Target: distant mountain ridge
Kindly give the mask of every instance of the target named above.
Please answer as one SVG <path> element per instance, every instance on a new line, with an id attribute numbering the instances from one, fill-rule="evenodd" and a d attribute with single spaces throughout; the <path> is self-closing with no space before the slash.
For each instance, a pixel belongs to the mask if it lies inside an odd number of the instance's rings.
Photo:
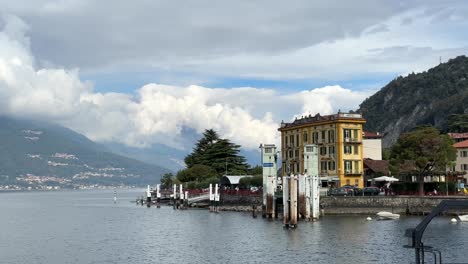
<path id="1" fill-rule="evenodd" d="M 384 134 L 383 143 L 384 147 L 389 147 L 395 142 L 401 133 L 406 132 L 419 125 L 426 124 L 430 124 L 442 130 L 446 130 L 448 116 L 452 114 L 468 114 L 468 58 L 465 56 L 459 56 L 424 72 L 416 74 L 412 73 L 405 77 L 398 77 L 392 81 L 375 94 L 370 97 L 363 102 L 358 110 L 364 117 L 367 121 L 364 128 L 368 131 L 377 131 Z"/>
<path id="2" fill-rule="evenodd" d="M 67 187 L 75 187 L 81 185 L 140 185 L 153 184 L 158 183 L 162 174 L 171 171 L 167 169 L 111 153 L 108 149 L 69 129 L 59 126 L 37 121 L 21 120 L 4 117 L 0 117 L 0 184 L 16 184 L 24 186 L 31 185 L 55 185 Z"/>

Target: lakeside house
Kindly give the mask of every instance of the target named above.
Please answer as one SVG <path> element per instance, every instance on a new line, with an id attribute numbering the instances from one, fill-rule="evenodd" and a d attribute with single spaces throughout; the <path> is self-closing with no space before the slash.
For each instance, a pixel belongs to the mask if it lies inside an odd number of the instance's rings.
<path id="1" fill-rule="evenodd" d="M 332 184 L 336 186 L 351 185 L 357 186 L 361 188 L 364 187 L 363 168 L 363 124 L 366 122 L 362 115 L 357 113 L 343 113 L 339 112 L 335 114 L 322 116 L 319 114 L 312 116 L 311 115 L 299 118 L 290 123 L 281 122 L 281 127 L 278 129 L 281 133 L 282 175 L 295 174 L 304 172 L 304 157 L 303 153 L 304 145 L 309 144 L 314 144 L 318 145 L 319 151 L 319 171 L 322 183 Z"/>

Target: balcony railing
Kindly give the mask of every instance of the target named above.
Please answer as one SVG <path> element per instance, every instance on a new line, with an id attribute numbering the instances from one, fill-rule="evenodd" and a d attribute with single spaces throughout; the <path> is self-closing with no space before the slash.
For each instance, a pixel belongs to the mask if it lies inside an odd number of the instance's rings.
<path id="1" fill-rule="evenodd" d="M 362 175 L 362 171 L 356 170 L 345 170 L 345 175 L 350 176 L 360 176 Z"/>
<path id="2" fill-rule="evenodd" d="M 361 143 L 361 140 L 358 138 L 344 138 L 344 142 L 349 143 Z"/>

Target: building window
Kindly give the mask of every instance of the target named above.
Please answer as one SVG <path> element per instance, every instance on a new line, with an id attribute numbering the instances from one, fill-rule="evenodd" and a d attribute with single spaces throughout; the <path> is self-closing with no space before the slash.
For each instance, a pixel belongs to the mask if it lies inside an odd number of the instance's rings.
<path id="1" fill-rule="evenodd" d="M 359 164 L 360 166 L 359 161 L 354 161 L 354 172 L 358 172 L 358 171 L 360 167 Z"/>
<path id="2" fill-rule="evenodd" d="M 324 129 L 321 133 L 321 142 L 324 143 L 326 142 L 326 132 Z"/>
<path id="3" fill-rule="evenodd" d="M 336 142 L 335 141 L 335 134 L 334 130 L 329 130 L 328 133 L 329 142 L 332 143 Z"/>
<path id="4" fill-rule="evenodd" d="M 346 159 L 344 163 L 345 167 L 345 172 L 347 173 L 351 173 L 352 169 L 352 161 L 347 160 Z"/>
<path id="5" fill-rule="evenodd" d="M 345 145 L 344 148 L 344 153 L 347 154 L 351 154 L 352 152 L 352 146 Z"/>
<path id="6" fill-rule="evenodd" d="M 291 145 L 294 145 L 294 135 L 290 135 L 290 141 Z"/>
<path id="7" fill-rule="evenodd" d="M 328 164 L 328 170 L 334 171 L 336 169 L 335 162 L 333 161 L 329 161 Z"/>
<path id="8" fill-rule="evenodd" d="M 291 149 L 289 152 L 289 158 L 293 158 L 293 152 Z"/>
<path id="9" fill-rule="evenodd" d="M 318 132 L 313 132 L 312 136 L 313 134 L 312 140 L 314 144 L 317 144 L 318 142 Z"/>
<path id="10" fill-rule="evenodd" d="M 359 130 L 355 129 L 353 131 L 353 138 L 357 140 L 358 138 L 358 134 Z"/>
<path id="11" fill-rule="evenodd" d="M 468 151 L 460 151 L 460 157 L 467 157 L 468 155 Z"/>
<path id="12" fill-rule="evenodd" d="M 311 153 L 313 152 L 313 147 L 311 146 L 307 146 L 306 148 L 306 152 Z"/>
<path id="13" fill-rule="evenodd" d="M 351 137 L 351 129 L 344 129 L 344 134 L 343 132 L 344 136 L 344 141 L 349 141 L 349 140 Z"/>
<path id="14" fill-rule="evenodd" d="M 355 145 L 354 148 L 354 154 L 357 155 L 359 154 L 359 146 Z"/>
<path id="15" fill-rule="evenodd" d="M 468 171 L 468 164 L 461 164 L 461 170 L 464 171 Z"/>
<path id="16" fill-rule="evenodd" d="M 299 150 L 295 150 L 295 157 L 298 158 L 299 156 Z"/>
<path id="17" fill-rule="evenodd" d="M 327 162 L 326 161 L 322 161 L 321 164 L 321 171 L 327 171 Z"/>
<path id="18" fill-rule="evenodd" d="M 327 148 L 325 147 L 320 147 L 320 154 L 322 155 L 326 155 L 327 153 Z"/>
<path id="19" fill-rule="evenodd" d="M 335 146 L 329 146 L 329 155 L 332 156 L 335 154 Z"/>
<path id="20" fill-rule="evenodd" d="M 308 142 L 308 135 L 306 131 L 303 135 L 303 142 L 306 143 Z"/>
<path id="21" fill-rule="evenodd" d="M 355 186 L 358 186 L 359 184 L 359 179 L 355 179 Z"/>
<path id="22" fill-rule="evenodd" d="M 286 147 L 288 144 L 288 137 L 286 136 L 284 137 L 285 143 Z"/>

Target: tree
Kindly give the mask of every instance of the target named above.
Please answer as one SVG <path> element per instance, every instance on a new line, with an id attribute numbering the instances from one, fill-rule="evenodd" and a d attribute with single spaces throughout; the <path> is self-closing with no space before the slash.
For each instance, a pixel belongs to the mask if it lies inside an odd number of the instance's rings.
<path id="1" fill-rule="evenodd" d="M 415 170 L 418 174 L 419 190 L 420 195 L 424 195 L 424 177 L 427 172 L 432 169 L 445 174 L 447 166 L 456 159 L 456 149 L 452 146 L 453 142 L 450 137 L 441 134 L 436 128 L 429 126 L 421 126 L 416 128 L 412 131 L 401 135 L 396 143 L 392 148 L 390 156 L 391 161 L 391 165 L 402 164 L 407 161 L 414 161 Z"/>
<path id="2" fill-rule="evenodd" d="M 171 173 L 165 173 L 162 177 L 160 181 L 162 186 L 162 188 L 171 188 L 171 187 L 175 182 L 175 178 L 173 174 Z"/>
<path id="3" fill-rule="evenodd" d="M 227 139 L 221 139 L 217 133 L 214 130 L 210 129 L 204 132 L 202 137 L 196 144 L 191 154 L 188 155 L 184 160 L 188 168 L 190 168 L 198 164 L 208 166 L 214 169 L 219 176 L 227 172 L 229 174 L 245 174 L 250 166 L 246 162 L 246 158 L 239 154 L 240 152 L 240 145 L 237 145 L 231 142 Z"/>
<path id="4" fill-rule="evenodd" d="M 447 123 L 447 128 L 448 132 L 461 133 L 463 133 L 468 132 L 468 114 L 453 114 L 448 117 Z"/>
<path id="5" fill-rule="evenodd" d="M 197 164 L 189 168 L 185 169 L 178 172 L 176 178 L 181 182 L 201 182 L 209 178 L 215 177 L 217 176 L 217 172 L 212 168 L 208 166 L 199 164 Z"/>

